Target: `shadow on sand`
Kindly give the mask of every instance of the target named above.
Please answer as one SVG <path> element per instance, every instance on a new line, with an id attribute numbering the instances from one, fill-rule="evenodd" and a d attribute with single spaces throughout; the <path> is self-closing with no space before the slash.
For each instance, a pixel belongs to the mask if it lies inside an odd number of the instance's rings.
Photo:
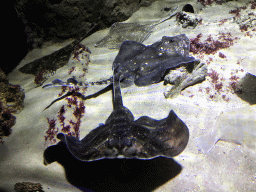
<path id="1" fill-rule="evenodd" d="M 56 145 L 54 145 L 47 148 L 44 153 L 45 164 L 47 165 L 56 161 L 64 167 L 68 182 L 83 191 L 92 191 L 96 192 L 105 191 L 103 192 L 114 191 L 151 191 L 166 183 L 180 173 L 182 169 L 180 165 L 171 158 L 159 157 L 150 160 L 132 159 L 104 159 L 95 161 L 85 162 L 79 161 L 70 154 L 63 142 L 60 142 Z"/>

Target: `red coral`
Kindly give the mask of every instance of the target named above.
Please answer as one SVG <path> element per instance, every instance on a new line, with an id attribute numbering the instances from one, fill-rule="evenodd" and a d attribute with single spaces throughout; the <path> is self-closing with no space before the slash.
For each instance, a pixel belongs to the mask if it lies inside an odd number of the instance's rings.
<path id="1" fill-rule="evenodd" d="M 252 36 L 248 30 L 245 34 L 245 36 L 250 36 L 248 37 L 252 38 Z"/>
<path id="2" fill-rule="evenodd" d="M 67 102 L 68 102 L 68 106 L 71 107 L 71 105 L 77 106 L 78 100 L 77 102 L 77 97 L 69 97 L 71 98 L 66 98 Z"/>
<path id="3" fill-rule="evenodd" d="M 216 0 L 196 0 L 199 2 L 204 6 L 209 5 L 210 5 Z M 215 1 L 220 3 L 220 0 L 217 0 Z"/>
<path id="4" fill-rule="evenodd" d="M 210 70 L 213 72 L 209 73 L 208 72 L 208 76 L 212 79 L 212 83 L 217 83 L 219 78 L 219 74 L 214 70 Z"/>
<path id="5" fill-rule="evenodd" d="M 70 126 L 69 125 L 65 126 L 65 121 L 64 123 L 65 119 L 65 116 L 64 116 L 66 109 L 65 111 L 64 104 L 60 109 L 58 113 L 59 113 L 58 117 L 60 124 L 62 127 L 61 131 L 66 132 L 68 132 L 70 130 Z"/>
<path id="6" fill-rule="evenodd" d="M 70 131 L 71 126 L 69 125 L 65 125 L 67 126 L 62 126 L 64 127 L 60 130 L 65 133 L 69 133 Z"/>
<path id="7" fill-rule="evenodd" d="M 196 38 L 192 39 L 190 39 L 190 52 L 192 52 L 195 54 L 201 53 L 210 54 L 215 54 L 218 50 L 222 49 L 227 48 L 233 45 L 233 40 L 230 33 L 221 33 L 217 40 L 214 40 L 210 34 L 207 39 L 203 42 L 199 41 L 202 36 L 201 32 L 200 34 L 198 34 Z"/>
<path id="8" fill-rule="evenodd" d="M 49 127 L 47 131 L 46 130 L 46 135 L 48 135 L 43 137 L 45 137 L 45 141 L 50 140 L 48 141 L 53 141 L 55 144 L 56 140 L 56 138 L 55 140 L 58 130 L 60 129 L 56 128 L 56 121 L 55 119 L 51 119 L 51 121 L 48 117 L 47 119 Z"/>
<path id="9" fill-rule="evenodd" d="M 74 65 L 73 67 L 70 68 L 68 72 L 69 76 L 75 69 Z"/>
<path id="10" fill-rule="evenodd" d="M 241 26 L 239 27 L 242 33 L 243 32 L 248 30 L 248 25 L 244 24 L 243 25 L 239 25 Z"/>
<path id="11" fill-rule="evenodd" d="M 221 82 L 217 84 L 215 84 L 215 91 L 216 89 L 218 93 L 219 92 L 221 91 L 223 86 L 222 82 Z"/>
<path id="12" fill-rule="evenodd" d="M 211 82 L 214 83 L 214 87 L 217 92 L 220 92 L 221 91 L 223 86 L 222 82 L 219 83 L 219 75 L 216 71 L 211 69 L 211 73 L 208 73 L 208 76 L 212 79 Z M 222 78 L 221 79 L 222 81 Z"/>
<path id="13" fill-rule="evenodd" d="M 197 38 L 190 39 L 190 52 L 194 52 L 192 53 L 197 54 L 200 52 L 198 51 L 203 49 L 203 45 L 200 41 L 201 36 L 202 38 L 202 33 L 199 34 L 195 37 Z"/>
<path id="14" fill-rule="evenodd" d="M 240 78 L 234 75 L 229 78 L 231 81 L 229 84 L 231 88 L 235 91 L 237 87 L 236 84 L 237 84 L 237 80 Z"/>
<path id="15" fill-rule="evenodd" d="M 223 53 L 219 52 L 219 57 L 222 58 L 226 58 L 226 57 Z"/>
<path id="16" fill-rule="evenodd" d="M 229 79 L 232 81 L 236 81 L 240 78 L 234 75 L 233 77 L 232 75 Z"/>
<path id="17" fill-rule="evenodd" d="M 41 85 L 43 83 L 44 79 L 44 73 L 46 73 L 42 70 L 41 69 L 35 77 L 34 82 L 34 83 L 38 85 Z"/>
<path id="18" fill-rule="evenodd" d="M 76 122 L 78 123 L 75 123 L 73 128 L 74 130 L 74 136 L 77 138 L 79 138 L 80 133 L 80 129 L 81 121 L 80 119 Z"/>
<path id="19" fill-rule="evenodd" d="M 58 117 L 60 121 L 60 122 L 64 122 L 65 118 L 64 116 L 65 112 L 65 110 L 64 105 L 60 108 Z"/>
<path id="20" fill-rule="evenodd" d="M 236 90 L 236 83 L 238 82 L 233 81 L 229 83 L 230 87 L 234 90 Z"/>
<path id="21" fill-rule="evenodd" d="M 240 16 L 241 8 L 237 8 L 233 10 L 228 11 L 230 12 L 228 13 L 233 14 L 237 17 L 239 17 Z"/>
<path id="22" fill-rule="evenodd" d="M 74 53 L 72 54 L 74 54 L 73 59 L 75 59 L 75 58 L 79 61 L 80 61 L 78 56 L 79 54 L 85 52 L 83 51 L 88 51 L 86 52 L 90 53 L 92 52 L 88 49 L 90 48 L 88 48 L 83 45 L 79 43 L 74 49 Z"/>
<path id="23" fill-rule="evenodd" d="M 209 94 L 210 92 L 210 88 L 208 86 L 206 89 L 206 93 Z"/>
<path id="24" fill-rule="evenodd" d="M 77 98 L 78 97 L 73 97 L 75 98 L 67 98 L 69 105 L 74 105 L 75 107 L 73 114 L 76 119 L 76 121 L 73 121 L 72 119 L 68 121 L 70 125 L 65 125 L 64 121 L 66 119 L 64 115 L 66 110 L 65 109 L 64 105 L 61 107 L 58 113 L 58 118 L 59 122 L 62 127 L 61 131 L 68 134 L 69 135 L 79 138 L 80 131 L 81 119 L 82 118 L 84 113 L 85 113 L 85 107 L 83 102 L 82 101 L 78 103 Z M 56 120 L 47 118 L 49 126 L 48 130 L 46 132 L 45 141 L 49 140 L 55 143 L 56 141 L 56 136 L 59 130 L 56 126 Z M 71 131 L 71 126 L 72 124 L 73 131 Z"/>
<path id="25" fill-rule="evenodd" d="M 255 0 L 253 1 L 248 2 L 251 3 L 251 7 L 249 8 L 254 9 L 256 8 L 256 1 Z"/>
<path id="26" fill-rule="evenodd" d="M 245 6 L 241 6 L 243 7 L 239 7 L 233 10 L 228 11 L 230 12 L 228 13 L 233 14 L 236 16 L 234 17 L 239 17 L 240 15 L 241 9 L 245 10 L 247 7 Z"/>
<path id="27" fill-rule="evenodd" d="M 213 4 L 215 2 L 217 4 L 221 5 L 223 5 L 221 4 L 225 2 L 222 0 L 196 0 L 199 2 L 204 6 Z"/>
<path id="28" fill-rule="evenodd" d="M 83 68 L 83 72 L 87 73 L 88 71 L 88 69 L 87 68 Z"/>
<path id="29" fill-rule="evenodd" d="M 73 115 L 77 118 L 75 119 L 79 119 L 77 120 L 81 119 L 82 115 L 83 116 L 85 109 L 84 103 L 83 102 L 79 102 L 79 106 L 76 106 L 76 108 L 74 112 L 73 111 Z"/>
<path id="30" fill-rule="evenodd" d="M 220 24 L 218 25 L 223 25 L 224 23 L 228 21 L 228 19 L 222 19 L 221 21 L 220 19 Z"/>
<path id="31" fill-rule="evenodd" d="M 69 122 L 73 124 L 74 134 L 75 137 L 79 138 L 79 136 L 80 130 L 79 130 L 81 123 L 81 119 L 83 115 L 85 112 L 85 107 L 83 102 L 79 102 L 79 103 L 78 107 L 77 105 L 74 112 L 73 113 L 73 114 L 77 120 L 77 122 L 76 123 L 72 121 Z"/>
<path id="32" fill-rule="evenodd" d="M 69 91 L 70 92 L 74 92 L 73 96 L 76 96 L 76 93 L 81 89 L 77 86 L 70 86 L 72 87 L 68 87 Z"/>
<path id="33" fill-rule="evenodd" d="M 65 92 L 67 88 L 66 86 L 63 86 L 61 87 L 62 89 L 61 93 L 58 94 L 59 97 L 63 95 Z"/>
<path id="34" fill-rule="evenodd" d="M 210 95 L 209 97 L 210 99 L 214 99 L 216 97 L 214 95 Z"/>

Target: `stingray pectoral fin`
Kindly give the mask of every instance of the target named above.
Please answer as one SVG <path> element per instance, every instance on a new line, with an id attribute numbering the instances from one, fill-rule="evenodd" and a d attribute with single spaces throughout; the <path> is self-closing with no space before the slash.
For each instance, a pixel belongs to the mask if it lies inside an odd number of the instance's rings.
<path id="1" fill-rule="evenodd" d="M 154 83 L 157 83 L 161 81 L 162 79 L 162 77 L 165 71 L 165 68 L 164 68 L 158 67 L 160 68 L 157 68 L 153 70 L 149 73 L 137 75 L 137 76 L 134 81 L 135 85 L 140 86 L 148 86 Z"/>
<path id="2" fill-rule="evenodd" d="M 185 64 L 192 63 L 196 60 L 195 59 L 194 57 L 183 57 L 179 56 L 181 57 L 170 57 L 169 59 L 165 59 L 161 61 L 156 62 L 155 66 L 150 69 L 147 69 L 144 73 L 143 70 L 140 70 L 137 75 L 134 82 L 136 86 L 146 86 L 151 85 L 151 84 L 160 82 L 162 80 L 165 73 L 167 69 L 171 69 Z"/>
<path id="3" fill-rule="evenodd" d="M 160 123 L 161 120 L 159 120 L 153 119 L 147 116 L 143 116 L 141 117 L 134 122 L 137 123 L 148 128 L 154 129 L 161 124 Z"/>
<path id="4" fill-rule="evenodd" d="M 118 156 L 118 153 L 113 149 L 109 148 L 110 131 L 110 127 L 105 125 L 100 125 L 100 126 L 96 128 L 91 131 L 81 140 L 78 139 L 72 136 L 70 136 L 60 133 L 57 136 L 57 138 L 64 142 L 66 145 L 71 154 L 77 159 L 81 161 L 90 161 L 97 160 L 105 158 L 114 158 Z"/>
<path id="5" fill-rule="evenodd" d="M 81 145 L 81 141 L 75 137 L 66 135 L 62 133 L 59 133 L 57 136 L 58 139 L 65 143 L 67 147 L 71 154 L 77 158 L 77 159 L 81 159 L 79 158 L 80 156 L 79 152 L 80 152 L 82 148 Z"/>
<path id="6" fill-rule="evenodd" d="M 76 138 L 72 136 L 65 135 L 61 133 L 60 132 L 57 136 L 57 138 L 64 142 L 65 142 L 66 145 L 70 153 L 77 159 L 83 161 L 90 161 L 99 159 L 103 158 L 99 153 L 98 149 L 90 146 L 87 142 L 87 144 L 83 144 L 81 141 Z"/>
<path id="7" fill-rule="evenodd" d="M 116 57 L 113 63 L 113 64 L 118 63 L 120 63 L 122 66 L 122 63 L 128 59 L 130 59 L 134 57 L 134 56 L 139 54 L 143 52 L 143 51 L 146 47 L 146 46 L 142 44 L 135 41 L 124 41 L 121 45 L 120 49 L 117 56 Z"/>
<path id="8" fill-rule="evenodd" d="M 171 157 L 175 156 L 179 154 L 184 150 L 187 145 L 189 138 L 189 131 L 187 127 L 183 121 L 171 110 L 167 118 L 160 120 L 156 120 L 149 117 L 142 117 L 135 121 L 135 123 L 139 124 L 145 128 L 149 129 L 150 131 L 150 135 L 149 135 L 147 140 L 143 146 L 143 150 L 145 150 L 147 154 L 149 154 L 152 156 L 162 156 Z"/>
<path id="9" fill-rule="evenodd" d="M 213 147 L 214 147 L 215 143 L 217 143 L 219 139 L 219 138 L 212 135 L 202 135 L 204 136 L 200 136 L 195 139 L 195 143 L 198 148 L 198 150 L 204 152 L 202 153 L 206 153 L 210 152 Z"/>

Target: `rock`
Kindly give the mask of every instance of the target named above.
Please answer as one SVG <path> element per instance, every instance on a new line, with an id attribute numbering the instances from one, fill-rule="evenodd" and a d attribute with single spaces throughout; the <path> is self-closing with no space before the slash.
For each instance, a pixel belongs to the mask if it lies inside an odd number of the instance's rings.
<path id="1" fill-rule="evenodd" d="M 256 104 L 256 76 L 249 73 L 245 73 L 247 74 L 237 82 L 235 86 L 235 92 L 239 98 L 240 97 L 243 100 L 247 102 L 252 105 Z"/>
<path id="2" fill-rule="evenodd" d="M 15 192 L 44 192 L 41 184 L 39 183 L 23 182 L 21 183 L 16 183 L 14 187 Z"/>
<path id="3" fill-rule="evenodd" d="M 1 64 L 1 68 L 7 76 L 15 67 L 16 67 L 25 56 L 28 52 L 27 40 L 27 36 L 24 30 L 25 26 L 22 21 L 18 16 L 13 5 L 14 4 L 10 2 L 9 4 L 8 2 L 6 7 L 5 5 L 5 17 L 9 19 L 3 19 L 2 26 L 4 26 L 5 30 L 3 30 L 2 36 L 4 37 L 5 41 L 2 42 L 1 46 L 5 48 L 2 49 L 2 54 L 7 59 L 5 60 L 9 63 L 3 63 Z M 15 57 L 14 55 L 15 52 Z"/>
<path id="4" fill-rule="evenodd" d="M 16 118 L 13 114 L 13 113 L 17 113 L 21 111 L 23 108 L 23 101 L 25 97 L 23 90 L 21 90 L 19 85 L 13 85 L 9 84 L 3 71 L 0 68 L 0 143 L 3 143 L 2 138 L 4 136 L 9 136 L 11 133 L 11 127 L 15 125 L 15 122 Z"/>
<path id="5" fill-rule="evenodd" d="M 194 65 L 192 71 L 192 72 L 188 69 L 183 66 L 176 69 L 177 70 L 172 70 L 165 76 L 164 80 L 164 84 L 170 83 L 168 84 L 175 84 L 171 88 L 164 93 L 166 99 L 167 98 L 173 98 L 178 95 L 179 95 L 181 91 L 187 87 L 195 84 L 204 80 L 206 75 L 207 75 L 207 67 L 204 63 L 200 63 L 199 59 Z"/>
<path id="6" fill-rule="evenodd" d="M 74 0 L 42 0 L 32 1 L 22 0 L 16 2 L 15 7 L 19 15 L 27 26 L 25 30 L 28 36 L 28 42 L 34 47 L 40 46 L 44 41 L 58 38 L 59 39 L 75 37 L 81 37 L 95 24 L 100 23 L 98 27 L 100 29 L 110 27 L 113 23 L 123 21 L 127 19 L 142 6 L 149 6 L 156 0 L 144 0 L 140 1 L 134 0 L 97 0 L 99 1 L 91 0 L 82 0 L 78 1 Z"/>
<path id="7" fill-rule="evenodd" d="M 194 14 L 193 16 L 193 12 L 191 15 L 191 13 L 189 14 L 185 12 L 179 12 L 176 17 L 177 22 L 182 25 L 182 28 L 186 28 L 190 26 L 190 27 L 195 28 L 198 24 L 199 23 L 201 22 L 201 19 L 198 19 Z"/>

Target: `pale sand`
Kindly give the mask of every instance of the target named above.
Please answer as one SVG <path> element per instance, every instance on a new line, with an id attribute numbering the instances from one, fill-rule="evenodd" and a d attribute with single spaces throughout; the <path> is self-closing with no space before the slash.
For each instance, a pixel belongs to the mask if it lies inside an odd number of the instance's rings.
<path id="1" fill-rule="evenodd" d="M 179 5 L 179 10 L 187 3 L 191 3 L 196 8 L 196 16 L 203 19 L 203 23 L 194 29 L 188 28 L 184 29 L 177 25 L 174 18 L 157 26 L 149 38 L 143 43 L 151 44 L 161 39 L 162 36 L 172 36 L 184 33 L 190 38 L 195 38 L 197 34 L 203 33 L 203 40 L 210 34 L 215 39 L 219 32 L 231 32 L 233 37 L 239 37 L 231 48 L 219 50 L 227 57 L 224 59 L 220 58 L 218 52 L 214 55 L 205 55 L 201 62 L 206 62 L 210 58 L 214 59 L 208 66 L 208 73 L 212 69 L 218 72 L 223 79 L 223 90 L 220 94 L 216 93 L 209 77 L 202 83 L 186 88 L 176 99 L 165 99 L 163 93 L 166 88 L 162 82 L 146 87 L 139 87 L 133 86 L 122 90 L 124 105 L 132 111 L 136 119 L 144 115 L 157 119 L 165 118 L 171 109 L 186 123 L 190 132 L 190 139 L 187 147 L 179 156 L 173 158 L 183 167 L 181 173 L 163 185 L 158 187 L 155 191 L 256 191 L 256 165 L 255 142 L 256 132 L 255 128 L 256 108 L 250 105 L 226 89 L 230 81 L 231 73 L 239 77 L 243 77 L 247 71 L 255 74 L 256 62 L 255 64 L 256 40 L 255 31 L 251 31 L 252 37 L 245 36 L 245 32 L 241 32 L 238 25 L 232 21 L 233 14 L 229 14 L 229 10 L 246 5 L 239 1 L 231 2 L 221 5 L 214 4 L 199 10 L 200 6 L 196 5 L 195 1 L 182 1 L 181 3 L 165 0 L 166 1 L 155 2 L 152 6 L 141 9 L 125 22 L 140 22 L 155 21 L 162 17 L 161 8 Z M 30 52 L 17 68 L 7 77 L 11 84 L 19 84 L 25 91 L 26 96 L 24 110 L 18 114 L 12 134 L 4 139 L 5 143 L 0 146 L 0 188 L 11 192 L 15 183 L 25 181 L 42 183 L 44 191 L 81 191 L 74 187 L 66 180 L 63 167 L 56 162 L 47 166 L 43 165 L 43 154 L 45 147 L 44 136 L 48 127 L 46 118 L 56 118 L 61 105 L 67 104 L 65 100 L 56 103 L 47 110 L 43 111 L 46 106 L 57 97 L 61 88 L 42 89 L 41 87 L 35 88 L 33 76 L 20 73 L 17 69 L 29 62 L 62 47 L 65 43 L 57 45 L 53 45 Z M 94 44 L 108 33 L 109 28 L 95 33 L 81 42 L 91 50 L 91 60 L 86 77 L 88 81 L 93 81 L 108 78 L 112 75 L 111 65 L 118 51 L 105 48 L 95 48 Z M 112 110 L 112 96 L 110 91 L 94 99 L 85 101 L 86 113 L 82 119 L 81 132 L 81 139 L 100 123 L 104 123 Z M 241 134 L 241 138 L 234 137 L 234 142 L 218 141 L 207 154 L 199 150 L 195 142 L 198 137 L 203 136 L 220 139 L 232 134 L 232 125 L 235 130 L 239 129 L 234 122 L 245 125 L 241 133 L 251 134 L 248 138 Z M 78 61 L 70 59 L 70 63 L 57 71 L 55 75 L 49 78 L 45 83 L 46 84 L 57 78 L 65 80 L 80 72 L 75 72 L 70 75 L 66 73 L 72 65 L 79 65 Z M 90 94 L 104 87 L 104 86 L 89 87 L 86 94 Z M 256 13 L 256 11 L 249 9 L 241 11 L 241 15 L 250 12 Z M 223 25 L 219 25 L 221 19 L 229 18 Z M 222 119 L 225 126 L 231 128 L 222 130 Z M 224 101 L 221 96 L 225 94 L 229 101 Z M 205 93 L 207 86 L 211 89 L 210 94 Z M 216 95 L 215 99 L 210 99 L 209 94 Z M 236 140 L 240 141 L 242 145 L 238 145 Z"/>

